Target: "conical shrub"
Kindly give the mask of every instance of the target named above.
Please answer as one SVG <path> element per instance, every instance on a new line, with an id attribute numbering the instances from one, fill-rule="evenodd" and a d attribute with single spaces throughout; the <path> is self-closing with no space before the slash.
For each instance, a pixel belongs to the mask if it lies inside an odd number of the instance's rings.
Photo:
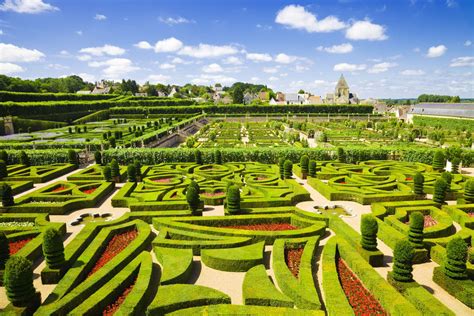
<path id="1" fill-rule="evenodd" d="M 44 256 L 48 267 L 52 269 L 57 269 L 62 268 L 65 262 L 63 241 L 59 231 L 53 228 L 49 228 L 44 232 L 43 239 L 43 243 L 42 247 Z"/>

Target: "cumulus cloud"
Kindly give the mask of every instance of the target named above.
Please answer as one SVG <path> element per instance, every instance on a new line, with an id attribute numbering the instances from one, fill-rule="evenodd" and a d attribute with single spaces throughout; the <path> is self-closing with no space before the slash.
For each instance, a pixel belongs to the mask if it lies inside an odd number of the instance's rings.
<path id="1" fill-rule="evenodd" d="M 349 53 L 353 51 L 353 46 L 349 43 L 342 43 L 344 44 L 330 46 L 328 47 L 319 46 L 317 49 L 318 51 L 322 51 L 334 54 L 344 54 Z"/>
<path id="2" fill-rule="evenodd" d="M 247 59 L 256 62 L 267 62 L 272 61 L 272 57 L 268 54 L 264 53 L 247 53 L 246 56 Z"/>
<path id="3" fill-rule="evenodd" d="M 80 77 L 85 81 L 88 82 L 94 82 L 96 81 L 96 77 L 92 74 L 84 73 L 78 73 L 80 74 L 76 74 Z"/>
<path id="4" fill-rule="evenodd" d="M 0 62 L 32 62 L 37 61 L 46 56 L 41 52 L 35 49 L 29 49 L 21 47 L 16 46 L 12 44 L 0 43 Z"/>
<path id="5" fill-rule="evenodd" d="M 399 73 L 405 76 L 417 76 L 424 75 L 425 73 L 423 70 L 419 69 L 407 69 L 402 71 Z"/>
<path id="6" fill-rule="evenodd" d="M 145 41 L 141 41 L 133 45 L 136 47 L 140 49 L 153 49 L 153 47 L 149 42 Z"/>
<path id="7" fill-rule="evenodd" d="M 436 58 L 441 56 L 444 55 L 447 50 L 447 47 L 444 45 L 439 45 L 437 46 L 433 46 L 429 48 L 426 56 L 429 58 Z"/>
<path id="8" fill-rule="evenodd" d="M 195 78 L 191 80 L 191 83 L 196 84 L 203 85 L 207 85 L 215 83 L 227 84 L 231 84 L 237 81 L 237 79 L 228 76 L 220 75 L 205 74 L 201 74 L 200 76 Z"/>
<path id="9" fill-rule="evenodd" d="M 106 79 L 118 80 L 123 78 L 123 76 L 129 73 L 141 69 L 138 67 L 134 66 L 132 61 L 130 59 L 122 58 L 113 58 L 108 60 L 99 62 L 97 61 L 89 62 L 88 66 L 96 68 L 103 67 L 102 71 Z"/>
<path id="10" fill-rule="evenodd" d="M 378 63 L 374 65 L 367 70 L 368 73 L 372 73 L 375 74 L 385 72 L 389 70 L 389 69 L 397 66 L 397 63 L 383 62 L 382 63 Z"/>
<path id="11" fill-rule="evenodd" d="M 206 73 L 218 73 L 223 71 L 223 69 L 220 65 L 216 63 L 213 63 L 202 67 L 202 71 Z"/>
<path id="12" fill-rule="evenodd" d="M 149 75 L 146 80 L 153 84 L 160 83 L 167 83 L 170 79 L 170 77 L 165 75 L 159 74 L 152 74 L 154 75 Z"/>
<path id="13" fill-rule="evenodd" d="M 18 65 L 11 63 L 0 63 L 0 74 L 7 75 L 15 73 L 19 73 L 24 71 L 25 69 L 22 67 Z"/>
<path id="14" fill-rule="evenodd" d="M 156 42 L 156 43 L 154 47 L 154 51 L 157 53 L 169 52 L 173 52 L 177 51 L 183 47 L 183 43 L 179 40 L 173 37 Z"/>
<path id="15" fill-rule="evenodd" d="M 159 21 L 170 26 L 171 26 L 179 24 L 195 23 L 195 21 L 186 19 L 186 18 L 178 16 L 178 17 L 175 18 L 171 17 L 159 17 Z"/>
<path id="16" fill-rule="evenodd" d="M 241 59 L 235 56 L 230 56 L 226 58 L 223 61 L 224 64 L 235 65 L 241 65 L 243 63 Z"/>
<path id="17" fill-rule="evenodd" d="M 43 0 L 5 0 L 3 4 L 0 5 L 0 11 L 10 11 L 19 13 L 36 14 L 51 11 L 56 11 L 60 9 L 58 8 L 42 1 Z"/>
<path id="18" fill-rule="evenodd" d="M 334 64 L 333 70 L 336 71 L 340 72 L 349 71 L 351 72 L 356 71 L 365 70 L 367 66 L 364 64 L 354 64 L 344 63 L 340 63 L 335 65 Z"/>
<path id="19" fill-rule="evenodd" d="M 361 21 L 357 21 L 352 24 L 346 31 L 346 38 L 353 40 L 360 40 L 379 41 L 388 39 L 388 37 L 385 33 L 386 29 L 385 27 L 381 25 L 375 24 L 368 20 Z"/>
<path id="20" fill-rule="evenodd" d="M 107 17 L 105 15 L 101 14 L 96 14 L 94 18 L 95 20 L 102 21 L 107 19 Z"/>
<path id="21" fill-rule="evenodd" d="M 284 64 L 288 64 L 293 62 L 297 60 L 299 58 L 295 56 L 291 56 L 283 53 L 279 53 L 275 58 L 275 62 Z"/>
<path id="22" fill-rule="evenodd" d="M 106 44 L 106 45 L 98 47 L 90 47 L 81 49 L 79 52 L 83 54 L 89 54 L 95 56 L 105 56 L 103 55 L 116 56 L 122 55 L 125 53 L 125 49 L 112 45 Z"/>
<path id="23" fill-rule="evenodd" d="M 205 44 L 200 43 L 198 46 L 186 46 L 179 50 L 178 54 L 192 57 L 197 58 L 215 58 L 235 54 L 239 51 L 235 47 L 227 45 L 220 46 Z"/>
<path id="24" fill-rule="evenodd" d="M 273 74 L 278 72 L 278 68 L 276 67 L 266 67 L 261 70 L 266 73 Z"/>
<path id="25" fill-rule="evenodd" d="M 276 17 L 275 22 L 286 26 L 290 28 L 295 29 L 305 30 L 308 32 L 330 32 L 342 29 L 346 27 L 346 24 L 334 16 L 328 16 L 323 19 L 318 21 L 314 14 L 306 10 L 303 6 L 295 5 L 288 5 L 278 12 Z"/>
<path id="26" fill-rule="evenodd" d="M 468 56 L 464 56 L 466 57 L 461 57 L 455 58 L 451 60 L 450 67 L 474 67 L 474 57 Z"/>
<path id="27" fill-rule="evenodd" d="M 164 70 L 175 69 L 176 66 L 173 64 L 168 63 L 164 63 L 160 65 L 159 68 Z"/>

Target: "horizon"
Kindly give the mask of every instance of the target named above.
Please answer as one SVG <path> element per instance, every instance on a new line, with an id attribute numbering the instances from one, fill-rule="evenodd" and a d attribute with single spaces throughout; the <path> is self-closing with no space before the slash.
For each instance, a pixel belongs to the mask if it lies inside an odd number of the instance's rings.
<path id="1" fill-rule="evenodd" d="M 145 82 L 182 85 L 188 83 L 211 86 L 216 83 L 228 86 L 235 82 L 246 82 L 266 85 L 275 91 L 292 92 L 301 89 L 323 97 L 333 91 L 339 77 L 343 73 L 351 90 L 361 98 L 398 99 L 412 99 L 422 94 L 458 95 L 464 99 L 474 96 L 474 34 L 474 21 L 469 13 L 474 11 L 473 1 L 433 0 L 380 1 L 376 3 L 362 0 L 312 1 L 228 1 L 221 3 L 214 1 L 162 1 L 159 6 L 151 1 L 121 1 L 119 5 L 109 0 L 98 3 L 91 1 L 15 0 L 1 0 L 0 5 L 0 74 L 28 79 L 77 75 L 87 81 L 134 79 L 141 84 Z"/>

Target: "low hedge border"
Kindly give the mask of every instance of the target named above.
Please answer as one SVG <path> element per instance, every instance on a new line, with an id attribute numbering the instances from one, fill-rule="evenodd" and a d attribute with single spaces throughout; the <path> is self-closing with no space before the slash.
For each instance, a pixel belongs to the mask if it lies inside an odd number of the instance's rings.
<path id="1" fill-rule="evenodd" d="M 442 206 L 442 210 L 446 212 L 453 220 L 461 225 L 461 226 L 474 230 L 474 217 L 472 217 L 468 216 L 467 212 L 469 211 L 473 212 L 474 210 L 474 204 L 467 204 L 459 205 L 459 204 L 454 206 L 448 205 L 446 205 Z"/>
<path id="2" fill-rule="evenodd" d="M 446 276 L 443 270 L 443 267 L 435 267 L 433 273 L 433 281 L 439 285 L 451 295 L 453 296 L 464 304 L 474 310 L 474 281 L 471 279 L 462 280 L 458 280 L 452 279 Z"/>
<path id="3" fill-rule="evenodd" d="M 261 242 L 234 248 L 208 249 L 201 250 L 201 261 L 207 266 L 216 270 L 232 272 L 246 272 L 251 268 L 263 262 L 263 257 L 265 242 L 261 240 Z"/>
<path id="4" fill-rule="evenodd" d="M 319 310 L 308 310 L 288 308 L 283 307 L 259 306 L 241 305 L 220 304 L 203 306 L 178 310 L 167 315 L 177 316 L 198 315 L 267 315 L 290 316 L 324 316 L 326 312 Z"/>
<path id="5" fill-rule="evenodd" d="M 43 166 L 35 166 L 13 165 L 8 165 L 8 176 L 2 180 L 11 181 L 32 181 L 35 183 L 42 183 L 47 182 L 66 174 L 76 169 L 78 167 L 72 164 L 66 163 L 68 164 L 55 164 Z"/>
<path id="6" fill-rule="evenodd" d="M 180 249 L 164 247 L 153 247 L 154 252 L 162 268 L 162 272 L 160 280 L 160 284 L 164 285 L 176 283 L 185 283 L 190 277 L 192 272 L 193 262 L 193 254 L 192 249 Z"/>
<path id="7" fill-rule="evenodd" d="M 15 195 L 24 192 L 33 188 L 34 187 L 33 182 L 34 181 L 5 181 L 2 179 L 1 181 L 0 179 L 0 183 L 5 183 L 11 186 L 12 190 L 12 194 Z"/>
<path id="8" fill-rule="evenodd" d="M 402 207 L 408 207 L 415 206 L 419 207 L 432 206 L 438 207 L 441 205 L 431 200 L 417 200 L 413 201 L 405 201 L 383 202 L 371 203 L 371 210 L 373 215 L 382 220 L 389 215 L 394 215 L 397 208 Z"/>
<path id="9" fill-rule="evenodd" d="M 101 181 L 105 180 L 104 175 L 103 177 L 102 171 L 104 166 L 95 164 L 91 166 L 81 170 L 67 177 L 67 181 Z M 120 180 L 121 182 L 125 180 L 127 175 L 127 166 L 120 166 L 119 172 L 120 174 Z M 142 172 L 143 172 L 144 168 L 141 168 Z"/>

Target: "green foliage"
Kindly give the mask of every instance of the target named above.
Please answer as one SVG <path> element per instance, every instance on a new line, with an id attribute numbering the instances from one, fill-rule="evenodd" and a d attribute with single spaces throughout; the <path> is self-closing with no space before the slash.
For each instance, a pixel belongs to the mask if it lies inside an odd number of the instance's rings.
<path id="1" fill-rule="evenodd" d="M 377 250 L 377 240 L 378 224 L 374 216 L 370 214 L 364 214 L 361 218 L 361 226 L 360 228 L 362 237 L 361 240 L 361 244 L 362 248 L 367 249 L 365 250 L 373 251 Z"/>
<path id="2" fill-rule="evenodd" d="M 6 162 L 4 160 L 0 160 L 0 179 L 7 177 L 8 177 L 8 173 L 7 166 Z"/>
<path id="3" fill-rule="evenodd" d="M 202 153 L 200 150 L 196 149 L 194 152 L 194 162 L 197 164 L 201 165 L 203 164 Z"/>
<path id="4" fill-rule="evenodd" d="M 448 185 L 444 179 L 440 178 L 435 181 L 434 188 L 433 200 L 434 202 L 442 204 L 445 203 L 446 194 Z"/>
<path id="5" fill-rule="evenodd" d="M 5 267 L 5 265 L 10 256 L 9 252 L 10 252 L 9 244 L 9 240 L 8 239 L 3 231 L 0 231 L 0 270 L 3 270 Z"/>
<path id="6" fill-rule="evenodd" d="M 8 166 L 8 153 L 4 150 L 0 150 L 0 160 L 3 160 Z"/>
<path id="7" fill-rule="evenodd" d="M 300 164 L 301 170 L 304 176 L 308 174 L 309 163 L 309 159 L 307 155 L 303 155 L 300 160 Z"/>
<path id="8" fill-rule="evenodd" d="M 6 207 L 13 206 L 14 204 L 14 199 L 12 189 L 10 185 L 6 183 L 4 183 L 0 185 L 0 191 L 2 203 L 3 206 Z"/>
<path id="9" fill-rule="evenodd" d="M 414 184 L 414 193 L 418 195 L 420 195 L 424 194 L 424 177 L 420 172 L 416 172 L 413 178 Z"/>
<path id="10" fill-rule="evenodd" d="M 444 170 L 446 164 L 446 160 L 444 152 L 441 150 L 439 150 L 435 152 L 433 159 L 433 164 L 432 162 L 433 169 L 438 170 Z"/>
<path id="11" fill-rule="evenodd" d="M 17 307 L 25 307 L 33 300 L 35 293 L 35 289 L 33 285 L 33 273 L 31 261 L 21 256 L 13 256 L 6 262 L 4 276 L 4 284 L 7 296 L 10 302 Z"/>
<path id="12" fill-rule="evenodd" d="M 30 166 L 30 160 L 28 156 L 25 151 L 21 151 L 19 155 L 20 164 L 27 166 Z"/>
<path id="13" fill-rule="evenodd" d="M 109 144 L 111 148 L 115 148 L 116 146 L 116 138 L 113 136 L 108 138 Z"/>
<path id="14" fill-rule="evenodd" d="M 58 269 L 64 266 L 65 262 L 63 241 L 61 235 L 57 229 L 53 228 L 49 228 L 44 232 L 43 237 L 43 245 L 42 243 L 43 252 L 47 265 L 51 269 Z"/>
<path id="15" fill-rule="evenodd" d="M 424 217 L 422 213 L 420 212 L 414 212 L 410 214 L 409 230 L 408 237 L 409 242 L 416 248 L 419 249 L 423 248 L 423 237 L 424 221 Z"/>
<path id="16" fill-rule="evenodd" d="M 459 96 L 438 95 L 426 94 L 420 94 L 422 95 L 418 96 L 417 101 L 419 103 L 433 103 L 431 102 L 438 103 L 460 103 L 460 99 Z"/>
<path id="17" fill-rule="evenodd" d="M 142 166 L 141 162 L 137 159 L 135 159 L 133 163 L 135 167 L 136 171 L 136 181 L 141 181 L 142 176 L 142 172 L 141 170 Z"/>
<path id="18" fill-rule="evenodd" d="M 232 99 L 233 103 L 236 104 L 243 104 L 244 91 L 242 87 L 238 86 L 233 90 Z"/>
<path id="19" fill-rule="evenodd" d="M 312 177 L 316 177 L 316 172 L 317 164 L 315 160 L 310 160 L 308 164 L 308 176 Z"/>
<path id="20" fill-rule="evenodd" d="M 441 174 L 442 180 L 443 178 L 446 182 L 447 186 L 446 188 L 447 192 L 451 191 L 451 185 L 453 177 L 451 173 L 449 172 L 444 172 Z"/>
<path id="21" fill-rule="evenodd" d="M 113 177 L 115 181 L 119 180 L 116 178 L 120 177 L 120 168 L 118 163 L 117 160 L 113 159 L 110 163 L 111 175 L 112 179 Z"/>
<path id="22" fill-rule="evenodd" d="M 214 163 L 217 164 L 222 164 L 222 154 L 220 150 L 216 149 L 214 153 Z"/>
<path id="23" fill-rule="evenodd" d="M 474 179 L 470 179 L 465 183 L 464 192 L 464 199 L 467 204 L 469 204 L 474 203 Z"/>
<path id="24" fill-rule="evenodd" d="M 285 160 L 284 165 L 284 178 L 287 179 L 291 179 L 292 177 L 292 173 L 293 163 L 289 160 Z"/>
<path id="25" fill-rule="evenodd" d="M 101 165 L 102 165 L 102 153 L 100 151 L 96 151 L 95 153 L 94 151 L 94 157 L 96 164 Z"/>
<path id="26" fill-rule="evenodd" d="M 456 157 L 454 158 L 453 158 L 451 162 L 452 164 L 452 173 L 455 174 L 459 174 L 459 167 L 461 162 L 460 158 Z"/>
<path id="27" fill-rule="evenodd" d="M 109 166 L 104 166 L 104 168 L 102 170 L 102 174 L 105 180 L 106 181 L 108 182 L 112 181 L 112 174 L 111 167 Z"/>
<path id="28" fill-rule="evenodd" d="M 406 240 L 400 240 L 396 245 L 394 251 L 393 277 L 396 281 L 403 282 L 410 282 L 414 280 L 412 274 L 413 268 L 414 250 L 410 242 Z"/>
<path id="29" fill-rule="evenodd" d="M 74 150 L 68 150 L 68 163 L 72 164 L 76 166 L 79 165 L 79 161 L 77 152 Z"/>
<path id="30" fill-rule="evenodd" d="M 137 172 L 135 164 L 129 164 L 127 168 L 127 177 L 129 182 L 136 182 L 137 180 Z"/>
<path id="31" fill-rule="evenodd" d="M 344 149 L 340 147 L 338 147 L 337 150 L 337 160 L 342 163 L 345 163 L 346 161 L 346 157 Z"/>
<path id="32" fill-rule="evenodd" d="M 239 187 L 235 185 L 232 185 L 228 187 L 227 192 L 227 209 L 230 214 L 235 214 L 239 213 L 241 208 L 240 203 L 240 191 Z"/>
<path id="33" fill-rule="evenodd" d="M 285 159 L 284 158 L 280 158 L 278 161 L 279 170 L 280 178 L 280 179 L 284 179 L 285 167 L 284 168 L 285 163 Z"/>
<path id="34" fill-rule="evenodd" d="M 444 265 L 444 271 L 447 276 L 454 279 L 466 279 L 468 275 L 467 274 L 467 269 L 466 265 L 468 253 L 468 247 L 464 240 L 458 237 L 452 239 L 447 243 L 446 250 L 446 257 Z"/>
<path id="35" fill-rule="evenodd" d="M 200 188 L 197 182 L 193 180 L 188 186 L 186 190 L 186 198 L 190 211 L 194 214 L 196 213 L 199 208 L 201 204 L 200 193 Z"/>

